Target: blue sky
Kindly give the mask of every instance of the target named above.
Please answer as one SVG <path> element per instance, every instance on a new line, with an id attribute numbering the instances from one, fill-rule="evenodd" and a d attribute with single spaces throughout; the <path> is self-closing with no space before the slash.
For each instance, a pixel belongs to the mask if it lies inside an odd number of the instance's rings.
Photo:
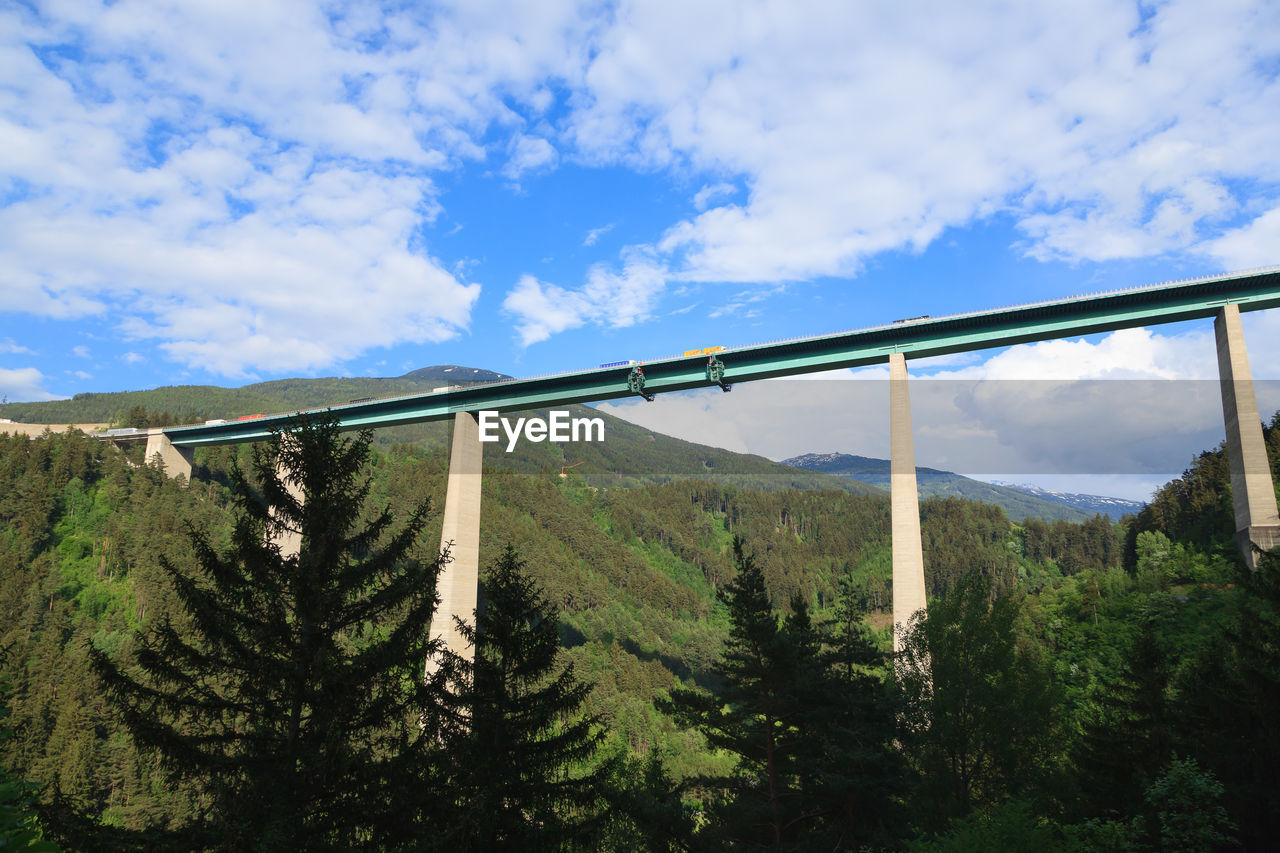
<path id="1" fill-rule="evenodd" d="M 6 3 L 0 15 L 0 392 L 15 401 L 188 383 L 234 384 L 285 376 L 396 375 L 427 364 L 458 363 L 526 376 L 716 344 L 725 346 L 1280 263 L 1280 6 L 1245 2 L 958 4 L 697 2 L 466 4 L 253 2 L 91 2 Z M 1063 347 L 1022 347 L 958 365 L 919 365 L 917 372 L 1199 378 L 1203 323 Z M 1245 324 L 1256 373 L 1275 376 L 1280 320 L 1265 311 Z"/>

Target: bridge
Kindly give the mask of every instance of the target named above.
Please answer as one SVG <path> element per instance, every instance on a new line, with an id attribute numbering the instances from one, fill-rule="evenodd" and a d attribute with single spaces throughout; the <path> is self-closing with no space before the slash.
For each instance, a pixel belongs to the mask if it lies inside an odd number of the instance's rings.
<path id="1" fill-rule="evenodd" d="M 935 318 L 924 316 L 856 330 L 542 376 L 501 381 L 325 408 L 348 430 L 452 419 L 454 423 L 442 538 L 452 557 L 440 579 L 441 610 L 432 631 L 458 654 L 469 654 L 464 641 L 454 630 L 453 615 L 470 618 L 476 605 L 482 468 L 477 412 L 517 411 L 693 389 L 718 387 L 727 392 L 733 383 L 889 362 L 890 372 L 891 481 L 894 622 L 901 627 L 926 603 L 906 360 L 1195 319 L 1214 318 L 1218 361 L 1238 543 L 1250 568 L 1256 566 L 1254 545 L 1266 551 L 1280 544 L 1280 522 L 1240 320 L 1240 312 L 1280 307 L 1280 267 L 1276 267 Z M 294 415 L 287 413 L 240 421 L 147 430 L 147 459 L 158 453 L 169 475 L 190 477 L 193 447 L 266 440 Z"/>

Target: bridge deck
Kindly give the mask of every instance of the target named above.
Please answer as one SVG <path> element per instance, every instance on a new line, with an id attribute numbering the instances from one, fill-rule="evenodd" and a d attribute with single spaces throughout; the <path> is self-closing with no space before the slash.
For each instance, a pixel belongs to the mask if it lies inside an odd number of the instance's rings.
<path id="1" fill-rule="evenodd" d="M 1280 268 L 1266 269 L 936 318 L 918 318 L 875 327 L 725 350 L 716 354 L 726 367 L 724 380 L 733 383 L 886 362 L 890 353 L 901 352 L 914 358 L 994 348 L 1015 344 L 1211 317 L 1230 301 L 1244 312 L 1280 306 Z M 634 396 L 627 383 L 631 366 L 618 366 L 476 385 L 455 390 L 382 399 L 331 407 L 344 429 L 379 427 L 448 419 L 460 411 L 516 411 Z M 262 440 L 292 416 L 286 413 L 245 422 L 166 428 L 165 432 L 174 445 L 188 447 Z M 707 387 L 706 356 L 679 356 L 643 362 L 646 392 L 655 393 Z"/>

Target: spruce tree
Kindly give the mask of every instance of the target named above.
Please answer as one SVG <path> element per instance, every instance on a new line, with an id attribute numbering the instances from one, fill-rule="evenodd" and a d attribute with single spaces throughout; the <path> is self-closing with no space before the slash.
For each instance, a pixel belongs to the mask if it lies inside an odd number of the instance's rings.
<path id="1" fill-rule="evenodd" d="M 483 594 L 474 625 L 458 619 L 459 630 L 474 649 L 474 660 L 441 650 L 439 676 L 450 686 L 427 716 L 427 728 L 439 731 L 447 771 L 445 781 L 452 804 L 449 825 L 440 829 L 442 847 L 454 851 L 520 850 L 539 851 L 591 846 L 594 833 L 600 828 L 608 779 L 614 769 L 609 762 L 594 760 L 604 736 L 597 719 L 583 714 L 582 705 L 593 687 L 576 679 L 572 665 L 560 666 L 557 661 L 560 644 L 558 619 L 510 545 L 484 577 Z"/>
<path id="2" fill-rule="evenodd" d="M 735 537 L 733 547 L 736 576 L 718 594 L 729 610 L 730 632 L 722 657 L 712 671 L 720 683 L 714 692 L 681 689 L 673 690 L 670 709 L 682 725 L 699 729 L 711 746 L 734 754 L 739 762 L 732 778 L 698 780 L 703 787 L 722 790 L 725 799 L 713 805 L 717 820 L 710 833 L 725 835 L 725 841 L 778 847 L 794 838 L 801 818 L 800 795 L 794 770 L 802 708 L 792 691 L 794 666 L 800 662 L 784 635 L 766 589 L 763 572 L 753 557 L 746 554 L 741 538 Z"/>
<path id="3" fill-rule="evenodd" d="M 440 559 L 434 552 L 420 554 L 418 544 L 428 506 L 414 506 L 398 527 L 390 507 L 362 516 L 372 485 L 366 470 L 371 433 L 343 439 L 333 416 L 300 416 L 252 452 L 251 479 L 237 468 L 232 476 L 237 516 L 229 550 L 219 550 L 207 531 L 189 529 L 193 559 L 164 559 L 182 611 L 159 622 L 140 641 L 134 666 L 93 650 L 94 666 L 137 743 L 156 752 L 173 776 L 194 788 L 207 809 L 185 830 L 187 846 L 261 850 L 347 848 L 394 841 L 411 809 L 405 797 L 419 795 L 426 752 L 434 740 L 417 726 L 418 712 L 428 699 L 420 668 L 433 646 L 428 639 Z M 278 543 L 288 534 L 301 534 L 298 553 L 283 553 Z"/>
<path id="4" fill-rule="evenodd" d="M 1280 834 L 1280 719 L 1276 713 L 1280 705 L 1280 548 L 1260 554 L 1256 572 L 1240 566 L 1236 581 L 1242 588 L 1222 635 L 1204 649 L 1179 679 L 1182 728 L 1181 746 L 1196 756 L 1226 786 L 1225 805 L 1240 826 L 1239 838 L 1245 849 L 1269 849 Z"/>
<path id="5" fill-rule="evenodd" d="M 901 742 L 921 782 L 916 794 L 916 810 L 926 827 L 939 830 L 949 818 L 958 818 L 1013 796 L 1035 794 L 1031 787 L 1043 779 L 1056 739 L 1054 698 L 1046 669 L 1032 652 L 1018 646 L 1015 629 L 1019 605 L 1009 596 L 991 599 L 991 580 L 975 571 L 962 576 L 954 587 L 911 625 L 904 638 L 894 676 L 902 700 Z"/>
<path id="6" fill-rule="evenodd" d="M 44 840 L 37 813 L 36 802 L 39 787 L 23 781 L 9 770 L 4 764 L 0 762 L 0 848 L 29 851 L 33 853 L 57 853 L 59 847 Z M 8 699 L 10 687 L 7 679 L 0 675 L 0 744 L 11 737 L 12 731 L 8 721 L 10 711 Z M 0 662 L 5 656 L 6 648 L 0 651 Z"/>
<path id="7" fill-rule="evenodd" d="M 898 702 L 887 681 L 889 659 L 872 638 L 855 603 L 853 584 L 843 582 L 834 620 L 825 628 L 822 678 L 817 683 L 816 695 L 806 699 L 808 738 L 802 763 L 812 777 L 810 799 L 819 816 L 818 827 L 828 838 L 826 849 L 857 848 L 864 845 L 892 847 L 899 840 L 903 817 L 901 802 L 907 791 L 907 768 L 897 741 Z"/>
<path id="8" fill-rule="evenodd" d="M 1142 793 L 1153 783 L 1173 754 L 1173 713 L 1168 697 L 1170 676 L 1166 655 L 1149 622 L 1144 625 L 1126 656 L 1123 669 L 1118 678 L 1099 692 L 1093 714 L 1085 723 L 1081 739 L 1074 751 L 1073 759 L 1087 806 L 1087 817 L 1123 817 L 1142 811 Z"/>
<path id="9" fill-rule="evenodd" d="M 729 610 L 730 636 L 721 660 L 712 671 L 718 680 L 713 691 L 676 690 L 668 707 L 682 724 L 698 728 L 712 746 L 734 753 L 738 760 L 737 772 L 729 779 L 701 779 L 699 785 L 725 794 L 714 808 L 716 821 L 703 840 L 781 848 L 850 849 L 866 843 L 893 843 L 895 799 L 904 789 L 902 765 L 891 745 L 895 734 L 894 707 L 877 672 L 885 661 L 865 634 L 848 600 L 834 633 L 814 624 L 805 600 L 793 597 L 790 615 L 780 620 L 770 601 L 762 570 L 736 538 L 733 553 L 738 575 L 719 594 Z"/>

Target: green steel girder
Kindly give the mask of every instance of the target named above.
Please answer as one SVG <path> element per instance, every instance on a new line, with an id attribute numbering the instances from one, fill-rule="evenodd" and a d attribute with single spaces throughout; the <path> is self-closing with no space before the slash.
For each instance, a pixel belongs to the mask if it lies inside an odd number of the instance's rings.
<path id="1" fill-rule="evenodd" d="M 1280 306 L 1280 269 L 1266 270 L 933 319 L 925 318 L 866 329 L 722 351 L 715 355 L 724 363 L 723 382 L 739 382 L 881 363 L 894 351 L 918 358 L 1214 316 L 1224 303 L 1235 302 L 1243 312 Z M 390 426 L 448 419 L 460 411 L 518 411 L 632 396 L 630 365 L 472 386 L 453 390 L 331 407 L 344 429 Z M 280 414 L 247 422 L 168 428 L 165 435 L 177 446 L 199 446 L 263 440 L 293 415 Z M 645 394 L 711 387 L 706 356 L 698 355 L 643 362 Z"/>

